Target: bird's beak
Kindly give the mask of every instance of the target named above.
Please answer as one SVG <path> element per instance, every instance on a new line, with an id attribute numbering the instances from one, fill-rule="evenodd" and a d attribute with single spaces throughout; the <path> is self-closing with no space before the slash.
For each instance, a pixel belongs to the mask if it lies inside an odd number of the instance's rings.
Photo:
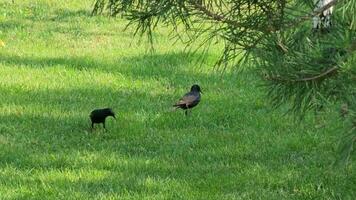
<path id="1" fill-rule="evenodd" d="M 115 114 L 114 116 L 113 114 L 113 118 L 116 120 Z"/>

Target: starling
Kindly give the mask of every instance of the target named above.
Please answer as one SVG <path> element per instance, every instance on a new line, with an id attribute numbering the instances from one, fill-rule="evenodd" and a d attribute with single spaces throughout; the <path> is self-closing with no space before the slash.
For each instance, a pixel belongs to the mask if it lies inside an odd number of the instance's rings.
<path id="1" fill-rule="evenodd" d="M 195 85 L 192 86 L 190 92 L 186 93 L 177 103 L 173 105 L 174 107 L 183 109 L 184 111 L 185 109 L 185 115 L 188 115 L 188 109 L 190 109 L 196 106 L 200 101 L 201 97 L 200 93 L 202 93 L 200 86 L 195 84 Z"/>
<path id="2" fill-rule="evenodd" d="M 91 123 L 91 127 L 93 130 L 95 122 L 96 123 L 102 123 L 103 125 L 103 127 L 106 131 L 105 122 L 106 118 L 109 116 L 111 116 L 116 119 L 115 114 L 111 108 L 104 108 L 102 109 L 97 109 L 93 110 L 90 114 Z"/>

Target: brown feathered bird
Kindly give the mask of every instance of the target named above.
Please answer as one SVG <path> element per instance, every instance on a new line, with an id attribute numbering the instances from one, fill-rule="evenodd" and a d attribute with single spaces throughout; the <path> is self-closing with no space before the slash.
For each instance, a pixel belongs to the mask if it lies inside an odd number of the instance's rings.
<path id="1" fill-rule="evenodd" d="M 177 108 L 181 108 L 181 109 L 185 110 L 185 115 L 188 115 L 188 110 L 191 109 L 197 105 L 198 105 L 201 99 L 201 94 L 199 93 L 202 93 L 201 89 L 199 85 L 196 84 L 192 86 L 190 92 L 186 93 L 176 104 L 172 105 Z"/>

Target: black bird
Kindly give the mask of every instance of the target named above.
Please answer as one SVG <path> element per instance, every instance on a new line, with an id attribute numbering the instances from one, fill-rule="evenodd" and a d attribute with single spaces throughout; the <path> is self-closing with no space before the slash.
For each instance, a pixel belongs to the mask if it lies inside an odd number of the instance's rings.
<path id="1" fill-rule="evenodd" d="M 109 116 L 111 116 L 116 119 L 115 114 L 111 108 L 104 108 L 102 109 L 97 109 L 93 110 L 90 114 L 91 123 L 91 127 L 93 130 L 95 122 L 96 123 L 102 123 L 103 125 L 103 127 L 106 131 L 105 122 L 106 118 Z"/>
<path id="2" fill-rule="evenodd" d="M 185 110 L 185 115 L 189 114 L 188 113 L 188 109 L 190 109 L 194 107 L 199 103 L 201 99 L 201 94 L 199 93 L 202 93 L 201 89 L 199 85 L 196 84 L 191 87 L 191 91 L 187 93 L 175 104 L 173 106 L 177 108 L 181 108 L 181 109 Z"/>

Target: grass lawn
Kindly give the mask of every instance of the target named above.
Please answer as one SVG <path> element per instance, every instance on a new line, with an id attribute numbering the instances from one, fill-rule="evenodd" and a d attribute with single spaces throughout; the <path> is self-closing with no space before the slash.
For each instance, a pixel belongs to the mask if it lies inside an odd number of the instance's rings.
<path id="1" fill-rule="evenodd" d="M 103 17 L 90 17 L 90 11 L 93 1 L 69 0 L 28 0 L 18 1 L 0 0 L 0 38 L 6 45 L 0 48 L 0 199 L 149 199 L 354 199 L 356 195 L 356 183 L 355 160 L 345 168 L 335 168 L 331 166 L 337 154 L 338 140 L 343 133 L 341 121 L 330 111 L 320 118 L 309 116 L 300 123 L 280 109 L 272 111 L 253 71 L 237 72 L 227 72 L 222 76 L 211 68 L 219 54 L 219 48 L 212 50 L 200 68 L 196 61 L 199 53 L 194 56 L 187 55 L 182 44 L 173 42 L 163 27 L 156 35 L 155 53 L 148 52 L 149 45 L 132 36 L 132 31 L 123 31 L 127 21 Z M 184 116 L 182 111 L 172 112 L 172 106 L 195 82 L 202 86 L 203 93 L 202 100 L 189 117 Z M 119 120 L 107 119 L 108 133 L 98 126 L 94 132 L 90 132 L 89 113 L 95 108 L 111 106 L 117 113 Z"/>

